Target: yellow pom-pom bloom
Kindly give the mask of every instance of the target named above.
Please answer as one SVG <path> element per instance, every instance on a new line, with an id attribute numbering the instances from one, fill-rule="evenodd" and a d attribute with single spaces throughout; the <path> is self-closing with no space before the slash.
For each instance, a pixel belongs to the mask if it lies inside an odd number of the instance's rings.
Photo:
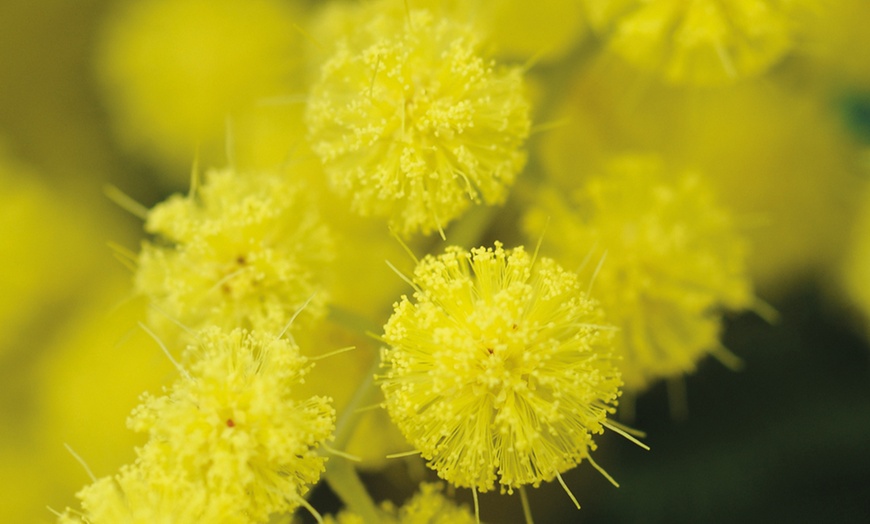
<path id="1" fill-rule="evenodd" d="M 391 346 L 382 353 L 385 374 L 381 377 L 387 410 L 402 432 L 441 477 L 459 486 L 488 492 L 498 483 L 503 492 L 528 484 L 536 486 L 577 465 L 595 447 L 591 435 L 602 432 L 607 414 L 613 410 L 621 383 L 611 352 L 611 330 L 603 324 L 601 309 L 583 292 L 575 274 L 564 271 L 550 258 L 535 260 L 521 247 L 506 251 L 498 242 L 494 248 L 478 248 L 469 252 L 453 246 L 442 255 L 423 258 L 414 271 L 414 301 L 403 296 L 385 327 L 384 340 Z"/>
<path id="2" fill-rule="evenodd" d="M 258 99 L 284 94 L 295 80 L 294 70 L 298 67 L 301 36 L 294 28 L 301 15 L 293 3 L 274 0 L 140 0 L 119 2 L 119 8 L 108 19 L 97 57 L 98 68 L 116 128 L 125 144 L 169 161 L 174 165 L 188 165 L 198 145 L 223 152 L 226 118 L 253 105 Z"/>
<path id="3" fill-rule="evenodd" d="M 479 524 L 474 514 L 466 507 L 458 505 L 443 495 L 443 485 L 438 483 L 422 483 L 418 492 L 402 506 L 398 508 L 389 502 L 382 504 L 382 523 L 387 524 Z M 324 518 L 324 524 L 363 524 L 363 519 L 357 515 L 344 510 L 336 516 L 328 516 Z"/>
<path id="4" fill-rule="evenodd" d="M 327 399 L 319 396 L 298 401 L 292 393 L 307 373 L 307 361 L 290 342 L 260 333 L 235 330 L 229 333 L 213 328 L 199 332 L 197 343 L 188 347 L 186 371 L 165 396 L 146 396 L 129 420 L 130 428 L 149 434 L 150 440 L 139 452 L 139 466 L 159 478 L 159 470 L 171 475 L 179 474 L 193 482 L 201 482 L 210 496 L 220 495 L 236 502 L 244 512 L 256 521 L 266 521 L 270 513 L 290 511 L 295 508 L 310 485 L 318 482 L 325 460 L 316 450 L 334 431 L 335 414 Z"/>
<path id="5" fill-rule="evenodd" d="M 124 466 L 115 477 L 104 477 L 80 490 L 77 496 L 81 501 L 82 510 L 67 509 L 58 519 L 58 524 L 198 524 L 203 522 L 226 524 L 249 524 L 253 522 L 234 501 L 215 493 L 210 493 L 200 484 L 192 483 L 180 477 L 175 478 L 167 477 L 158 482 L 138 466 Z"/>
<path id="6" fill-rule="evenodd" d="M 427 11 L 421 10 L 395 16 L 390 12 L 359 20 L 359 30 L 338 42 L 331 58 L 323 65 L 320 78 L 312 88 L 307 113 L 311 146 L 323 162 L 333 190 L 352 197 L 352 207 L 361 214 L 387 217 L 394 229 L 406 235 L 416 231 L 427 233 L 441 229 L 474 202 L 492 205 L 502 202 L 526 158 L 521 147 L 529 131 L 529 105 L 524 97 L 520 69 L 500 67 L 480 55 L 478 41 L 472 28 L 446 19 L 436 19 Z"/>
<path id="7" fill-rule="evenodd" d="M 621 368 L 626 389 L 639 390 L 658 379 L 691 372 L 700 358 L 720 347 L 719 336 L 722 309 L 745 309 L 753 304 L 754 298 L 745 268 L 746 247 L 727 212 L 717 205 L 710 191 L 698 176 L 687 174 L 672 183 L 664 178 L 664 170 L 655 158 L 625 157 L 613 162 L 606 177 L 594 178 L 568 201 L 555 194 L 544 195 L 538 207 L 527 215 L 526 227 L 529 234 L 539 234 L 549 218 L 548 234 L 561 240 L 549 247 L 556 259 L 570 267 L 583 265 L 585 273 L 594 276 L 594 288 L 609 319 L 618 326 L 616 345 L 622 357 Z M 601 266 L 595 258 L 604 255 Z"/>
<path id="8" fill-rule="evenodd" d="M 811 5 L 815 0 L 794 1 L 790 0 L 587 0 L 590 20 L 605 35 L 612 50 L 637 66 L 658 72 L 668 81 L 679 84 L 710 85 L 729 83 L 737 79 L 762 73 L 783 58 L 795 46 L 799 31 L 797 7 Z"/>
<path id="9" fill-rule="evenodd" d="M 470 22 L 478 28 L 484 41 L 492 47 L 499 56 L 524 60 L 531 58 L 547 60 L 562 58 L 588 33 L 583 3 L 575 0 L 540 0 L 533 2 L 526 0 L 415 0 L 414 5 L 461 20 Z"/>
<path id="10" fill-rule="evenodd" d="M 303 314 L 316 316 L 322 314 L 326 298 L 322 284 L 323 268 L 332 258 L 332 239 L 317 210 L 308 199 L 303 186 L 292 183 L 277 175 L 245 175 L 226 170 L 209 172 L 205 184 L 192 196 L 175 195 L 151 210 L 146 221 L 146 230 L 158 236 L 158 242 L 143 244 L 135 284 L 137 291 L 149 297 L 160 311 L 152 316 L 155 323 L 165 322 L 165 314 L 191 328 L 218 325 L 226 328 L 243 327 L 279 332 L 293 315 L 309 298 L 314 297 Z"/>
<path id="11" fill-rule="evenodd" d="M 395 523 L 401 524 L 476 524 L 477 520 L 472 512 L 466 506 L 459 506 L 443 495 L 443 485 L 436 483 L 422 483 L 418 493 L 397 510 L 388 505 L 386 510 L 395 516 Z"/>

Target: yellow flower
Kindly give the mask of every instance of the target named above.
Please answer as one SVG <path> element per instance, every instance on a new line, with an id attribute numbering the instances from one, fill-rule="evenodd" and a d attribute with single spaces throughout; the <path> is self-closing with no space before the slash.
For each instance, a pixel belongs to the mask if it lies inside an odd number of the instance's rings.
<path id="1" fill-rule="evenodd" d="M 538 235 L 549 218 L 548 234 L 561 240 L 549 246 L 555 258 L 570 267 L 583 266 L 586 274 L 594 279 L 594 288 L 609 319 L 619 327 L 615 344 L 622 357 L 621 368 L 626 389 L 639 390 L 658 379 L 691 372 L 700 358 L 718 347 L 722 309 L 740 310 L 752 306 L 755 300 L 745 266 L 746 245 L 736 231 L 730 215 L 717 205 L 710 191 L 697 175 L 685 174 L 672 184 L 665 177 L 664 170 L 656 158 L 640 157 L 621 157 L 612 163 L 606 176 L 590 179 L 583 190 L 566 199 L 554 194 L 546 195 L 526 219 L 526 230 Z"/>
<path id="2" fill-rule="evenodd" d="M 466 507 L 457 505 L 443 495 L 443 485 L 436 483 L 422 483 L 419 492 L 415 495 L 401 507 L 397 509 L 387 504 L 385 510 L 395 515 L 396 524 L 475 524 L 477 521 L 474 514 Z"/>
<path id="3" fill-rule="evenodd" d="M 249 109 L 260 99 L 285 94 L 288 88 L 301 88 L 292 83 L 298 76 L 301 36 L 294 28 L 301 11 L 291 2 L 263 0 L 141 0 L 121 2 L 108 19 L 98 48 L 97 65 L 115 128 L 126 146 L 146 153 L 173 166 L 188 165 L 198 146 L 202 146 L 206 158 L 217 160 L 225 150 L 224 141 L 227 117 Z"/>
<path id="4" fill-rule="evenodd" d="M 72 202 L 73 198 L 65 198 L 57 184 L 47 184 L 43 182 L 45 175 L 7 155 L 5 144 L 0 142 L 0 253 L 0 287 L 3 291 L 0 301 L 0 329 L 4 334 L 0 347 L 0 357 L 7 358 L 16 351 L 34 352 L 34 334 L 47 334 L 41 316 L 48 307 L 56 307 L 69 303 L 70 299 L 87 287 L 84 283 L 101 278 L 104 272 L 113 268 L 101 256 L 102 240 L 95 234 L 98 224 L 114 224 L 112 220 L 91 211 L 88 206 L 93 203 Z M 121 234 L 115 229 L 103 228 L 98 234 Z"/>
<path id="5" fill-rule="evenodd" d="M 656 72 L 672 83 L 701 85 L 729 83 L 738 79 L 763 73 L 794 48 L 800 33 L 799 9 L 814 5 L 814 0 L 795 1 L 785 0 L 731 0 L 721 1 L 697 0 L 587 0 L 589 16 L 594 26 L 608 39 L 610 48 L 633 64 Z"/>
<path id="6" fill-rule="evenodd" d="M 318 455 L 317 448 L 332 435 L 336 416 L 327 399 L 320 396 L 298 401 L 292 394 L 307 372 L 307 361 L 293 344 L 273 336 L 236 329 L 228 333 L 216 328 L 200 331 L 197 343 L 187 349 L 185 372 L 166 395 L 158 397 L 146 395 L 129 420 L 130 428 L 149 434 L 150 440 L 139 452 L 138 465 L 150 476 L 159 480 L 163 474 L 201 484 L 210 497 L 219 496 L 235 501 L 240 510 L 257 521 L 266 521 L 271 513 L 293 511 L 310 485 L 318 482 L 326 458 Z"/>
<path id="7" fill-rule="evenodd" d="M 528 103 L 524 97 L 520 70 L 502 68 L 482 57 L 473 28 L 445 19 L 436 19 L 426 10 L 397 15 L 390 11 L 357 21 L 358 30 L 339 41 L 331 58 L 323 65 L 320 78 L 312 88 L 307 111 L 311 147 L 322 160 L 333 189 L 344 195 L 352 195 L 352 207 L 361 214 L 387 217 L 393 228 L 403 234 L 441 230 L 473 203 L 502 203 L 515 177 L 524 165 L 525 153 L 520 149 L 529 131 Z"/>
<path id="8" fill-rule="evenodd" d="M 552 60 L 564 57 L 588 33 L 583 3 L 575 0 L 540 0 L 533 2 L 526 0 L 415 0 L 414 5 L 473 24 L 477 27 L 482 39 L 501 56 L 526 60 L 530 58 Z"/>
<path id="9" fill-rule="evenodd" d="M 332 240 L 315 207 L 309 201 L 303 185 L 291 183 L 276 174 L 248 175 L 225 170 L 208 172 L 205 184 L 192 196 L 175 195 L 150 211 L 146 224 L 147 231 L 158 236 L 157 241 L 144 243 L 135 282 L 136 291 L 150 298 L 158 310 L 152 317 L 153 323 L 166 324 L 165 314 L 192 329 L 216 324 L 228 329 L 240 327 L 280 332 L 292 316 L 309 298 L 314 297 L 303 313 L 313 317 L 322 315 L 327 297 L 323 285 L 324 268 L 332 259 Z"/>
<path id="10" fill-rule="evenodd" d="M 390 502 L 386 502 L 380 506 L 383 511 L 382 517 L 384 524 L 476 524 L 477 521 L 474 514 L 465 506 L 459 506 L 443 495 L 443 485 L 436 483 L 422 483 L 417 493 L 401 507 L 397 507 Z M 324 524 L 363 524 L 362 518 L 357 515 L 344 510 L 336 516 L 328 516 L 324 518 Z"/>
<path id="11" fill-rule="evenodd" d="M 563 270 L 551 259 L 534 260 L 521 247 L 506 251 L 498 241 L 493 248 L 478 248 L 468 252 L 453 246 L 440 256 L 426 256 L 416 267 L 414 302 L 403 296 L 385 327 L 384 339 L 391 347 L 383 351 L 384 374 L 381 378 L 386 408 L 401 431 L 440 476 L 458 486 L 487 491 L 498 483 L 503 492 L 528 484 L 536 486 L 575 466 L 595 448 L 592 435 L 603 431 L 606 415 L 613 411 L 621 381 L 611 354 L 611 329 L 603 324 L 600 307 L 583 292 L 576 276 Z"/>
<path id="12" fill-rule="evenodd" d="M 247 524 L 253 522 L 233 500 L 223 497 L 218 493 L 209 493 L 204 487 L 180 478 L 165 478 L 157 481 L 137 466 L 124 466 L 117 475 L 100 479 L 80 490 L 77 496 L 81 501 L 82 510 L 67 509 L 58 519 L 58 524 L 197 524 L 205 522 L 219 524 Z"/>

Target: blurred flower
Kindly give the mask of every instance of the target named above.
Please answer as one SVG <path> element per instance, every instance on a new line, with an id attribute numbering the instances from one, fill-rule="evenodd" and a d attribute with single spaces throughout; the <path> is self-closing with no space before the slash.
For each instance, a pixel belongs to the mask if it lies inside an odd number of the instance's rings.
<path id="1" fill-rule="evenodd" d="M 800 15 L 817 4 L 814 0 L 731 0 L 716 2 L 705 0 L 588 0 L 587 4 L 590 19 L 598 32 L 602 33 L 613 51 L 635 65 L 656 72 L 672 83 L 702 85 L 730 83 L 742 78 L 763 73 L 794 48 L 801 32 Z"/>
<path id="2" fill-rule="evenodd" d="M 535 60 L 541 59 L 550 61 L 562 58 L 588 34 L 584 3 L 572 0 L 541 0 L 534 2 L 523 0 L 421 0 L 413 2 L 415 6 L 428 9 L 437 14 L 473 24 L 487 47 L 504 59 Z"/>
<path id="3" fill-rule="evenodd" d="M 295 3 L 270 0 L 147 0 L 122 2 L 107 20 L 99 47 L 97 67 L 115 127 L 123 144 L 169 166 L 188 165 L 200 146 L 207 160 L 216 163 L 224 159 L 215 152 L 224 152 L 227 117 L 252 107 L 259 100 L 284 94 L 296 84 L 296 72 L 300 67 L 300 34 L 294 27 L 302 15 Z"/>
<path id="4" fill-rule="evenodd" d="M 664 169 L 657 158 L 628 156 L 614 160 L 605 175 L 588 180 L 582 188 L 564 199 L 554 192 L 541 199 L 527 217 L 526 230 L 531 235 L 539 233 L 547 222 L 547 234 L 559 240 L 545 244 L 557 260 L 569 267 L 582 267 L 582 274 L 590 279 L 609 320 L 617 326 L 616 345 L 626 389 L 641 390 L 656 380 L 691 372 L 700 358 L 720 348 L 719 337 L 722 311 L 748 309 L 755 301 L 746 269 L 746 244 L 737 231 L 729 214 L 718 205 L 711 192 L 697 175 L 684 174 L 672 182 L 663 173 Z"/>
<path id="5" fill-rule="evenodd" d="M 473 524 L 477 523 L 476 516 L 463 506 L 459 506 L 443 495 L 443 485 L 435 483 L 422 483 L 417 493 L 401 507 L 397 507 L 391 503 L 387 502 L 382 505 L 384 524 Z M 329 515 L 324 518 L 324 524 L 364 524 L 362 518 L 347 511 L 343 511 L 334 517 Z"/>

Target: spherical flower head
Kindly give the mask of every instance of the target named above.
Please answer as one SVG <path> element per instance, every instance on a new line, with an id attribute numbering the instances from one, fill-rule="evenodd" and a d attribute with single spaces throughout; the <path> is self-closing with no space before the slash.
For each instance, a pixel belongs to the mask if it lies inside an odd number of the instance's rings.
<path id="1" fill-rule="evenodd" d="M 395 515 L 396 524 L 476 524 L 477 520 L 468 507 L 458 505 L 443 495 L 444 487 L 441 483 L 422 483 L 418 493 L 397 510 L 388 505 L 386 507 L 387 511 Z"/>
<path id="2" fill-rule="evenodd" d="M 297 76 L 302 37 L 294 28 L 300 17 L 300 9 L 291 2 L 272 0 L 141 0 L 116 3 L 118 8 L 111 13 L 98 47 L 97 66 L 113 121 L 124 144 L 177 164 L 185 165 L 199 145 L 223 151 L 227 116 L 249 108 L 259 99 L 285 93 Z"/>
<path id="3" fill-rule="evenodd" d="M 137 465 L 123 467 L 117 475 L 100 479 L 80 490 L 77 496 L 81 501 L 82 510 L 67 509 L 58 519 L 58 524 L 195 524 L 206 522 L 225 524 L 247 524 L 251 521 L 234 502 L 217 494 L 210 494 L 204 486 L 189 482 L 180 477 L 172 478 L 172 483 L 162 482 L 168 478 L 156 478 Z"/>
<path id="4" fill-rule="evenodd" d="M 509 187 L 524 164 L 526 154 L 520 149 L 529 132 L 529 106 L 524 96 L 520 69 L 503 68 L 481 57 L 473 28 L 445 19 L 436 19 L 426 10 L 395 14 L 391 11 L 360 20 L 358 31 L 337 43 L 333 56 L 323 65 L 320 78 L 311 89 L 307 115 L 311 147 L 322 161 L 333 189 L 344 195 L 352 195 L 352 207 L 361 214 L 387 217 L 393 229 L 405 235 L 418 231 L 426 234 L 442 229 L 473 203 L 497 204 L 505 200 Z"/>
<path id="5" fill-rule="evenodd" d="M 797 15 L 798 8 L 816 4 L 815 0 L 728 0 L 715 2 L 707 0 L 587 0 L 589 15 L 593 25 L 608 38 L 611 49 L 634 65 L 657 72 L 670 83 L 698 85 L 719 85 L 762 73 L 779 61 L 796 45 L 800 27 Z"/>
<path id="6" fill-rule="evenodd" d="M 328 398 L 316 397 L 300 400 L 292 394 L 308 370 L 307 361 L 292 343 L 272 336 L 238 329 L 229 333 L 213 327 L 199 332 L 196 343 L 187 349 L 185 372 L 166 394 L 159 397 L 147 395 L 128 421 L 132 429 L 149 434 L 150 440 L 139 452 L 141 467 L 174 473 L 181 471 L 188 480 L 203 483 L 207 492 L 240 502 L 245 513 L 258 521 L 266 521 L 270 513 L 292 511 L 310 485 L 318 482 L 326 459 L 318 454 L 319 447 L 334 431 L 335 414 Z"/>
<path id="7" fill-rule="evenodd" d="M 386 502 L 381 505 L 383 524 L 478 524 L 475 516 L 467 507 L 458 505 L 443 494 L 444 486 L 439 483 L 422 483 L 417 493 L 401 507 L 397 507 L 390 502 Z M 343 511 L 336 516 L 326 516 L 323 524 L 364 524 L 362 518 L 357 515 L 347 511 Z"/>
<path id="8" fill-rule="evenodd" d="M 538 208 L 528 214 L 525 226 L 529 234 L 539 234 L 548 219 L 547 234 L 561 240 L 548 248 L 558 260 L 572 268 L 583 265 L 583 272 L 594 279 L 594 289 L 609 319 L 617 325 L 616 346 L 622 357 L 620 365 L 626 389 L 639 390 L 656 380 L 693 371 L 698 360 L 718 347 L 722 310 L 749 308 L 755 301 L 745 264 L 747 246 L 736 230 L 731 215 L 717 204 L 711 192 L 697 175 L 688 172 L 669 182 L 659 161 L 651 157 L 622 157 L 612 162 L 607 175 L 589 180 L 585 187 L 566 201 L 556 194 L 545 195 Z"/>
<path id="9" fill-rule="evenodd" d="M 550 61 L 564 57 L 588 32 L 583 3 L 571 0 L 541 0 L 534 2 L 523 0 L 415 0 L 414 5 L 438 13 L 444 13 L 456 19 L 473 23 L 484 40 L 493 47 L 497 55 L 515 59 L 526 60 L 530 59 Z"/>
<path id="10" fill-rule="evenodd" d="M 154 324 L 166 323 L 167 316 L 190 328 L 218 325 L 228 329 L 239 327 L 280 332 L 295 312 L 312 297 L 301 318 L 322 316 L 327 296 L 323 289 L 324 269 L 333 258 L 331 236 L 316 207 L 309 199 L 304 186 L 273 174 L 249 175 L 228 170 L 208 172 L 205 184 L 190 196 L 175 195 L 151 210 L 147 218 L 146 230 L 157 236 L 157 241 L 143 243 L 135 281 L 136 291 L 149 297 L 158 310 L 152 315 Z"/>
<path id="11" fill-rule="evenodd" d="M 498 483 L 503 492 L 528 484 L 536 486 L 577 465 L 595 446 L 591 435 L 602 432 L 602 424 L 616 402 L 621 381 L 611 354 L 611 329 L 604 325 L 600 308 L 582 290 L 577 277 L 546 258 L 535 260 L 520 247 L 508 251 L 498 242 L 495 247 L 466 250 L 451 246 L 443 255 L 425 257 L 414 270 L 414 301 L 403 296 L 385 327 L 384 340 L 391 346 L 382 355 L 385 374 L 381 378 L 386 408 L 397 426 L 442 478 L 458 486 L 488 491 Z"/>

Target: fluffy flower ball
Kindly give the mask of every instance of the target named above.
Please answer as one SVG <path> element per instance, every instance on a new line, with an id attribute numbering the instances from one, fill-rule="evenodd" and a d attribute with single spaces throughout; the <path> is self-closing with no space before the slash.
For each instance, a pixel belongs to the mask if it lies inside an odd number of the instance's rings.
<path id="1" fill-rule="evenodd" d="M 814 5 L 815 0 L 729 0 L 721 1 L 699 0 L 586 0 L 592 25 L 605 35 L 614 51 L 636 65 L 659 73 L 672 83 L 701 85 L 730 83 L 737 79 L 762 73 L 785 56 L 795 46 L 799 31 L 799 9 Z"/>
<path id="2" fill-rule="evenodd" d="M 127 422 L 132 429 L 149 435 L 148 443 L 137 449 L 137 460 L 114 476 L 101 478 L 78 492 L 82 510 L 67 509 L 58 519 L 60 524 L 191 524 L 203 522 L 226 524 L 268 522 L 271 515 L 293 512 L 309 488 L 319 480 L 326 459 L 317 452 L 334 430 L 335 414 L 326 397 L 299 398 L 294 394 L 310 366 L 294 344 L 270 335 L 238 329 L 228 332 L 215 327 L 197 332 L 196 343 L 187 348 L 181 368 L 182 374 L 163 396 L 145 395 Z"/>
<path id="3" fill-rule="evenodd" d="M 301 35 L 293 28 L 301 16 L 297 3 L 275 0 L 138 0 L 112 3 L 104 32 L 98 43 L 96 65 L 115 128 L 126 145 L 177 165 L 188 165 L 193 154 L 202 146 L 206 151 L 223 152 L 227 117 L 247 109 L 259 99 L 279 95 L 293 86 L 300 64 Z"/>
<path id="4" fill-rule="evenodd" d="M 496 204 L 503 201 L 515 177 L 524 165 L 525 153 L 520 149 L 529 132 L 529 106 L 524 96 L 520 69 L 499 67 L 481 56 L 473 28 L 445 19 L 437 19 L 424 9 L 397 16 L 392 10 L 359 20 L 356 32 L 338 42 L 334 54 L 322 67 L 320 79 L 313 86 L 308 104 L 307 117 L 311 146 L 323 163 L 332 187 L 341 194 L 352 195 L 352 207 L 361 214 L 387 217 L 393 228 L 405 235 L 418 231 L 425 233 L 441 230 L 472 203 Z"/>
<path id="5" fill-rule="evenodd" d="M 583 272 L 594 279 L 594 288 L 609 319 L 617 325 L 616 346 L 622 358 L 620 364 L 626 389 L 639 390 L 659 379 L 693 371 L 698 360 L 718 348 L 722 310 L 749 308 L 755 300 L 746 268 L 747 245 L 735 228 L 730 214 L 717 204 L 711 192 L 696 174 L 684 174 L 671 181 L 657 159 L 650 157 L 629 157 L 614 160 L 606 176 L 592 178 L 584 188 L 565 199 L 562 195 L 546 194 L 527 217 L 526 228 L 530 234 L 538 234 L 548 220 L 548 234 L 561 239 L 548 248 L 557 260 L 572 267 L 583 265 Z"/>
<path id="6" fill-rule="evenodd" d="M 386 408 L 397 426 L 440 476 L 458 486 L 488 491 L 498 483 L 503 492 L 528 484 L 536 486 L 577 465 L 595 446 L 591 435 L 602 432 L 606 415 L 613 410 L 621 383 L 611 352 L 611 329 L 603 324 L 601 309 L 582 290 L 577 278 L 546 257 L 535 261 L 521 247 L 507 251 L 497 242 L 494 248 L 477 248 L 469 252 L 453 246 L 440 256 L 428 256 L 419 263 L 414 274 L 414 301 L 403 296 L 385 327 L 384 340 L 391 346 L 382 355 L 385 372 L 381 378 Z"/>
<path id="7" fill-rule="evenodd" d="M 139 452 L 140 467 L 201 482 L 206 493 L 232 501 L 256 521 L 266 521 L 269 514 L 293 510 L 309 486 L 318 482 L 326 459 L 317 452 L 319 446 L 332 436 L 336 415 L 327 398 L 316 397 L 300 400 L 293 393 L 307 374 L 308 364 L 295 345 L 273 336 L 236 329 L 228 333 L 214 327 L 201 331 L 186 355 L 187 371 L 164 396 L 147 396 L 128 421 L 132 429 L 149 434 L 150 440 Z"/>
<path id="8" fill-rule="evenodd" d="M 145 242 L 139 258 L 134 287 L 138 292 L 149 297 L 159 311 L 151 320 L 155 323 L 165 323 L 167 315 L 192 329 L 214 324 L 229 329 L 240 327 L 280 332 L 292 316 L 310 297 L 314 297 L 304 314 L 316 316 L 323 313 L 326 297 L 323 287 L 324 268 L 333 258 L 333 247 L 330 233 L 303 187 L 271 174 L 253 175 L 224 170 L 208 172 L 205 184 L 190 196 L 176 195 L 150 210 L 145 228 L 157 237 L 156 242 Z"/>
<path id="9" fill-rule="evenodd" d="M 388 501 L 381 505 L 383 524 L 478 524 L 475 516 L 467 507 L 458 505 L 443 494 L 444 485 L 436 483 L 422 483 L 417 493 L 401 507 L 397 507 Z M 324 518 L 324 524 L 364 524 L 364 520 L 359 516 L 348 511 L 343 511 L 334 517 L 328 516 Z"/>
<path id="10" fill-rule="evenodd" d="M 237 502 L 218 493 L 210 493 L 200 484 L 172 475 L 154 475 L 138 465 L 122 467 L 119 473 L 110 477 L 104 477 L 85 487 L 76 494 L 81 501 L 81 510 L 67 509 L 58 519 L 58 524 L 197 524 L 205 522 L 224 524 L 251 524 L 251 519 Z"/>

